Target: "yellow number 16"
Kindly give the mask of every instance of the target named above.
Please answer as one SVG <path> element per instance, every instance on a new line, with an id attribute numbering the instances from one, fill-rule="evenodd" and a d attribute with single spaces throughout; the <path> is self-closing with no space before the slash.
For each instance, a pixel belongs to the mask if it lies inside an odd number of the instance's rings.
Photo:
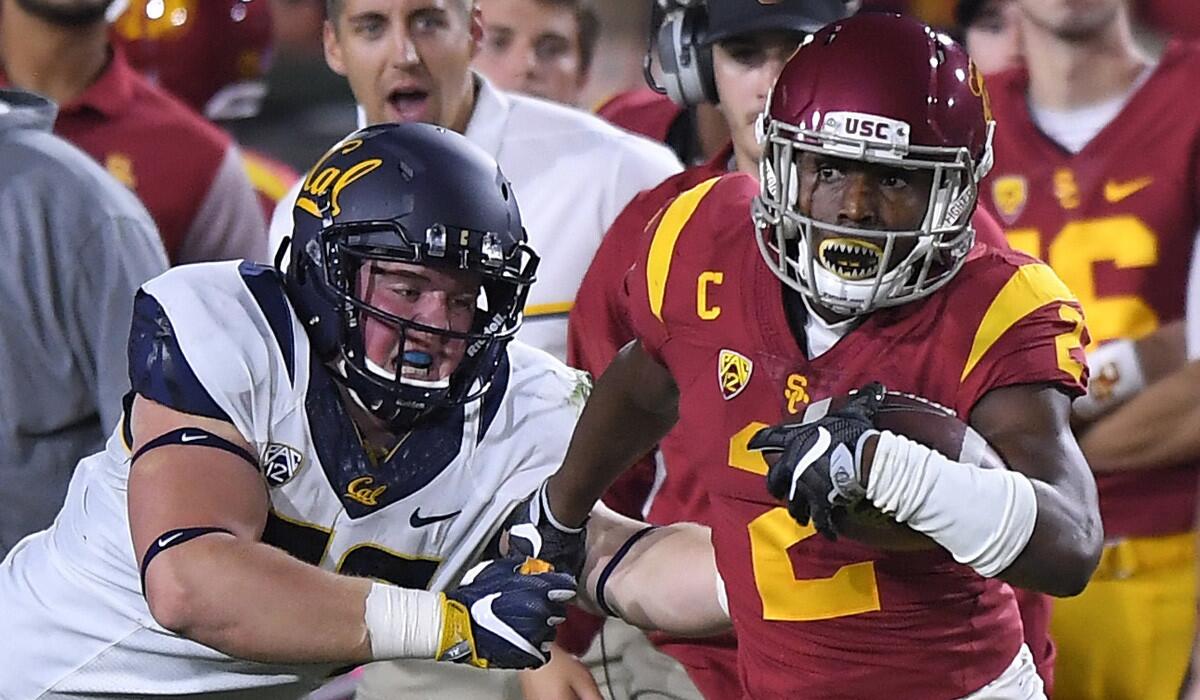
<path id="1" fill-rule="evenodd" d="M 1049 245 L 1045 253 L 1045 260 L 1078 299 L 1085 312 L 1093 349 L 1098 342 L 1121 337 L 1140 337 L 1154 331 L 1159 325 L 1158 315 L 1143 299 L 1135 295 L 1101 295 L 1097 293 L 1094 268 L 1097 263 L 1108 262 L 1120 269 L 1150 267 L 1158 262 L 1158 242 L 1154 232 L 1137 217 L 1125 215 L 1072 222 L 1066 225 Z M 1011 247 L 1035 257 L 1042 257 L 1042 235 L 1038 229 L 1025 228 L 1009 231 L 1006 236 Z"/>

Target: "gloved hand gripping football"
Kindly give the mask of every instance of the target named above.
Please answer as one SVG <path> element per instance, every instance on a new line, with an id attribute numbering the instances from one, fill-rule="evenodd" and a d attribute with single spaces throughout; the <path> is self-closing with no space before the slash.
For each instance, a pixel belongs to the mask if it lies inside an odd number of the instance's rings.
<path id="1" fill-rule="evenodd" d="M 806 525 L 811 521 L 816 529 L 830 540 L 836 540 L 838 533 L 832 517 L 834 507 L 854 505 L 865 496 L 865 480 L 862 467 L 862 451 L 867 438 L 878 433 L 873 424 L 873 418 L 883 400 L 885 389 L 880 383 L 871 383 L 860 389 L 844 408 L 809 423 L 790 423 L 767 427 L 756 433 L 748 443 L 748 448 L 779 457 L 769 468 L 766 485 L 773 496 L 787 502 L 788 511 L 799 524 Z"/>

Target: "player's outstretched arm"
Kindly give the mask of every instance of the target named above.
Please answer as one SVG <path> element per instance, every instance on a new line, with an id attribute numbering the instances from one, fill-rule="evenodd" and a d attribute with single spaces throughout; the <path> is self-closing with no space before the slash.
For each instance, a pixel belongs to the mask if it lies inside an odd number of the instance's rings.
<path id="1" fill-rule="evenodd" d="M 558 521 L 569 526 L 579 526 L 608 487 L 623 471 L 652 449 L 677 421 L 678 390 L 669 371 L 659 363 L 635 340 L 623 348 L 596 383 L 574 432 L 563 466 L 547 483 L 548 507 Z"/>
<path id="2" fill-rule="evenodd" d="M 460 588 L 448 595 L 399 587 L 324 571 L 260 541 L 269 506 L 264 482 L 252 464 L 258 463 L 245 439 L 227 422 L 181 413 L 139 396 L 132 410 L 134 462 L 130 471 L 128 505 L 134 552 L 142 569 L 144 593 L 155 620 L 170 631 L 235 657 L 266 663 L 356 663 L 389 658 L 435 658 L 484 666 L 523 668 L 544 664 L 545 650 L 574 590 L 574 578 L 560 573 L 526 574 L 520 561 L 502 560 L 478 566 Z M 488 600 L 478 618 L 475 602 Z"/>
<path id="3" fill-rule="evenodd" d="M 206 433 L 251 453 L 251 447 L 229 422 L 184 414 L 138 396 L 131 412 L 135 454 L 154 438 L 188 427 L 179 443 L 145 451 L 133 462 L 129 480 L 129 515 L 136 560 L 143 565 L 144 592 L 155 620 L 169 630 L 237 657 L 266 662 L 364 662 L 372 658 L 364 618 L 364 604 L 372 582 L 321 571 L 259 541 L 268 511 L 267 492 L 259 474 L 241 457 L 222 449 L 200 445 L 217 442 Z"/>
<path id="4" fill-rule="evenodd" d="M 1088 465 L 1070 429 L 1070 399 L 1061 391 L 1049 385 L 1017 385 L 990 390 L 973 408 L 969 422 L 1004 459 L 1009 468 L 1027 476 L 1036 498 L 1036 521 L 1027 542 L 1016 557 L 999 573 L 999 577 L 1018 586 L 1060 596 L 1075 595 L 1082 591 L 1099 562 L 1103 539 L 1096 486 Z"/>
<path id="5" fill-rule="evenodd" d="M 692 523 L 679 523 L 656 528 L 621 515 L 598 502 L 588 521 L 588 548 L 578 603 L 590 612 L 617 616 L 638 627 L 683 636 L 709 636 L 727 631 L 731 624 L 724 597 L 724 585 L 717 572 L 709 528 Z"/>

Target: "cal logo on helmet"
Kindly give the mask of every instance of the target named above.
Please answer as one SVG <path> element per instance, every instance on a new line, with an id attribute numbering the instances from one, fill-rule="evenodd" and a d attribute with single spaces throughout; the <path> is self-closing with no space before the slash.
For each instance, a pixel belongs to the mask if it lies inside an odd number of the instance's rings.
<path id="1" fill-rule="evenodd" d="M 330 214 L 336 216 L 340 213 L 339 196 L 344 188 L 380 167 L 383 162 L 380 158 L 366 159 L 343 170 L 336 167 L 327 167 L 326 163 L 335 155 L 345 155 L 357 149 L 363 143 L 361 139 L 352 139 L 338 144 L 327 152 L 306 177 L 296 202 L 295 206 L 319 219 L 325 216 L 316 199 L 330 192 Z"/>
<path id="2" fill-rule="evenodd" d="M 721 349 L 718 360 L 718 380 L 721 392 L 725 400 L 731 400 L 741 393 L 749 381 L 753 368 L 753 362 L 748 358 L 732 350 Z"/>

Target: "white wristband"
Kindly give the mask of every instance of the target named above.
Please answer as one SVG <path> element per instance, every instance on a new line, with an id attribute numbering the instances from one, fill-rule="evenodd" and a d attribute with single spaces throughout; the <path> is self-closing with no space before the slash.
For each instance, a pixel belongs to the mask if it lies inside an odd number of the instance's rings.
<path id="1" fill-rule="evenodd" d="M 883 512 L 932 538 L 960 563 L 970 566 L 983 576 L 994 577 L 1008 567 L 1023 551 L 1036 525 L 1037 503 L 1032 483 L 1021 473 L 1004 469 L 985 469 L 951 460 L 940 453 L 906 437 L 883 430 L 877 442 L 867 485 L 867 499 Z"/>
<path id="2" fill-rule="evenodd" d="M 409 589 L 374 581 L 367 597 L 364 618 L 369 637 L 372 659 L 377 660 L 404 658 L 434 658 L 437 654 L 442 635 L 443 617 L 441 594 L 422 590 Z"/>
<path id="3" fill-rule="evenodd" d="M 1129 339 L 1121 339 L 1104 344 L 1087 355 L 1090 371 L 1087 394 L 1077 399 L 1071 408 L 1075 416 L 1085 421 L 1091 421 L 1133 397 L 1145 387 L 1145 379 L 1134 341 Z"/>

